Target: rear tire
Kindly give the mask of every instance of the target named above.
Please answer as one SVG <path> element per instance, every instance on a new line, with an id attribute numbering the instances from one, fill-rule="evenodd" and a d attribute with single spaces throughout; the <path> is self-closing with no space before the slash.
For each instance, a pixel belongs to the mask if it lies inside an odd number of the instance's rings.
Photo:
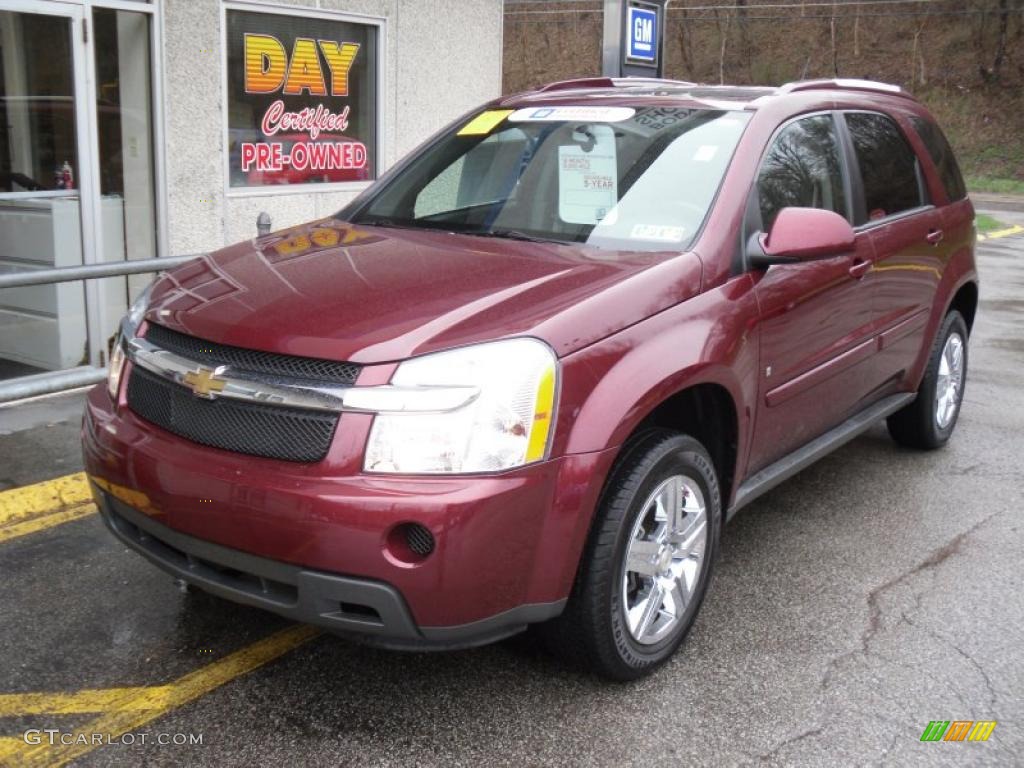
<path id="1" fill-rule="evenodd" d="M 916 399 L 886 419 L 890 435 L 899 444 L 916 449 L 931 450 L 941 447 L 950 439 L 957 422 L 966 382 L 968 357 L 968 330 L 962 314 L 952 309 L 946 316 L 937 334 Z"/>
<path id="2" fill-rule="evenodd" d="M 550 649 L 562 658 L 612 680 L 629 681 L 650 674 L 674 654 L 692 626 L 706 592 L 718 546 L 722 521 L 719 483 L 709 454 L 696 439 L 676 432 L 656 430 L 646 433 L 627 447 L 605 488 L 582 559 L 576 582 L 564 614 L 540 628 Z"/>

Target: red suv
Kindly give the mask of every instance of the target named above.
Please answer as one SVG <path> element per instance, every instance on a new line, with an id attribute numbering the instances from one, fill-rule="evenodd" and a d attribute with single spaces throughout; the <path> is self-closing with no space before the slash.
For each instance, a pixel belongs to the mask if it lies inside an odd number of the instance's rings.
<path id="1" fill-rule="evenodd" d="M 973 210 L 949 146 L 926 109 L 896 87 L 861 81 L 805 81 L 777 88 L 709 87 L 670 81 L 594 79 L 561 83 L 493 101 L 435 136 L 335 216 L 223 249 L 165 274 L 133 306 L 116 340 L 108 383 L 90 393 L 83 428 L 85 461 L 102 514 L 116 537 L 174 575 L 215 594 L 388 647 L 436 650 L 488 643 L 535 624 L 553 648 L 613 679 L 632 679 L 653 670 L 681 645 L 706 592 L 724 522 L 750 501 L 884 418 L 899 443 L 926 450 L 943 446 L 954 429 L 964 391 L 968 338 L 978 301 Z"/>

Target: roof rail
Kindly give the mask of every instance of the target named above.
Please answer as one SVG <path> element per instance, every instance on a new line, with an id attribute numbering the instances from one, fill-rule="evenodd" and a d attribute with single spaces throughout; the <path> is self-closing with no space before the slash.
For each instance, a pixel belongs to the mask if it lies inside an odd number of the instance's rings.
<path id="1" fill-rule="evenodd" d="M 582 88 L 610 88 L 615 86 L 615 82 L 610 77 L 589 77 L 587 78 L 579 78 L 553 82 L 536 89 L 539 92 L 544 92 Z"/>
<path id="2" fill-rule="evenodd" d="M 550 83 L 538 88 L 535 92 L 546 92 L 585 88 L 606 88 L 640 86 L 656 86 L 663 85 L 693 87 L 698 84 L 692 82 L 657 78 L 636 77 L 613 78 L 602 76 L 571 79 Z"/>
<path id="3" fill-rule="evenodd" d="M 908 99 L 914 99 L 911 95 L 897 85 L 876 81 L 852 78 L 835 78 L 831 79 L 819 79 L 789 82 L 779 87 L 776 93 L 783 94 L 807 90 L 830 89 L 866 91 L 901 96 Z"/>
<path id="4" fill-rule="evenodd" d="M 614 78 L 613 83 L 617 86 L 657 86 L 662 85 L 673 86 L 696 87 L 700 84 L 694 82 L 662 78 L 631 76 L 620 78 Z"/>

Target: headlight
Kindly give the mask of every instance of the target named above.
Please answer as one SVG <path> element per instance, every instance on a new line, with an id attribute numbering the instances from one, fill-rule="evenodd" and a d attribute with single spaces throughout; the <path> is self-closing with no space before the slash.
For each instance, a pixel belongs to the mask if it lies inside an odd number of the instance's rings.
<path id="1" fill-rule="evenodd" d="M 370 473 L 466 473 L 504 470 L 540 460 L 546 457 L 553 419 L 557 372 L 556 356 L 546 344 L 533 338 L 516 338 L 427 355 L 401 363 L 390 383 L 400 387 L 476 387 L 480 395 L 458 409 L 437 413 L 382 412 L 374 418 L 363 468 Z"/>
<path id="2" fill-rule="evenodd" d="M 111 352 L 108 366 L 107 379 L 107 388 L 111 398 L 116 401 L 119 389 L 120 383 L 125 361 L 124 342 L 120 332 L 116 335 Z"/>
<path id="3" fill-rule="evenodd" d="M 122 332 L 130 338 L 133 337 L 141 324 L 148 306 L 151 291 L 154 283 L 150 283 L 138 296 L 134 301 L 122 321 Z"/>
<path id="4" fill-rule="evenodd" d="M 111 398 L 116 400 L 126 357 L 124 345 L 128 339 L 133 338 L 142 322 L 147 307 L 153 283 L 150 283 L 137 297 L 122 320 L 121 325 L 115 336 L 111 350 L 108 366 L 107 388 Z"/>

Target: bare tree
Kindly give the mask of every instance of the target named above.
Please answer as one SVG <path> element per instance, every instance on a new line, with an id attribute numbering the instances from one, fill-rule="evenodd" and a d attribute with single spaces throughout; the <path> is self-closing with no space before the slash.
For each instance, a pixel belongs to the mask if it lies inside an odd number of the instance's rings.
<path id="1" fill-rule="evenodd" d="M 854 54 L 855 59 L 860 57 L 859 37 L 860 15 L 860 5 L 854 7 L 855 10 L 853 34 Z"/>
<path id="2" fill-rule="evenodd" d="M 837 23 L 836 14 L 837 7 L 835 2 L 833 2 L 829 25 L 830 29 L 830 37 L 833 75 L 839 77 L 838 58 L 836 39 L 836 27 Z"/>
<path id="3" fill-rule="evenodd" d="M 681 57 L 684 67 L 684 77 L 688 79 L 694 79 L 694 64 L 691 51 L 689 23 L 688 24 L 687 11 L 685 7 L 680 9 L 681 13 L 681 18 L 679 24 L 679 34 L 678 39 Z"/>
<path id="4" fill-rule="evenodd" d="M 748 81 L 751 77 L 752 71 L 753 47 L 750 42 L 747 13 L 747 0 L 736 0 L 737 10 L 737 18 L 740 35 L 740 45 L 742 52 L 743 62 L 746 68 Z"/>
<path id="5" fill-rule="evenodd" d="M 1006 43 L 1009 15 L 1008 0 L 999 0 L 999 22 L 997 44 L 996 52 L 992 68 L 993 79 L 999 79 L 1003 62 L 1005 58 L 1006 50 Z"/>
<path id="6" fill-rule="evenodd" d="M 725 57 L 729 31 L 732 15 L 727 9 L 725 12 L 725 21 L 724 28 L 721 23 L 717 8 L 715 14 L 716 24 L 718 27 L 720 40 L 719 63 L 719 76 L 720 84 L 724 84 L 725 79 L 724 72 Z"/>
<path id="7" fill-rule="evenodd" d="M 910 65 L 910 76 L 909 81 L 912 85 L 915 79 L 915 70 L 919 69 L 918 83 L 922 85 L 926 85 L 926 71 L 923 50 L 920 40 L 925 27 L 930 17 L 925 15 L 920 23 L 914 31 L 913 42 Z"/>
<path id="8" fill-rule="evenodd" d="M 1006 58 L 1006 44 L 1009 21 L 1009 0 L 999 0 L 999 8 L 997 24 L 996 47 L 992 65 L 988 68 L 983 64 L 978 65 L 979 73 L 984 81 L 988 83 L 997 82 L 1000 77 L 1003 64 Z M 980 55 L 985 50 L 984 42 L 986 35 L 986 18 L 982 16 L 976 43 Z"/>

